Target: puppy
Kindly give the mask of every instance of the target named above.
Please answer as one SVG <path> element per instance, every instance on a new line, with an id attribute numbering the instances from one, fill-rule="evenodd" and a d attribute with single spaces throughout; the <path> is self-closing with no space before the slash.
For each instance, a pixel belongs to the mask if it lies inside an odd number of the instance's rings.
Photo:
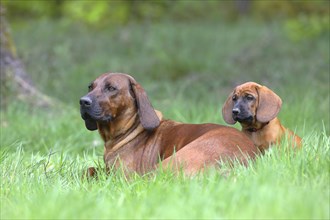
<path id="1" fill-rule="evenodd" d="M 283 126 L 277 116 L 280 110 L 282 103 L 282 101 L 280 97 L 267 87 L 260 85 L 254 82 L 248 82 L 236 87 L 226 100 L 222 109 L 222 114 L 226 123 L 230 124 L 234 124 L 238 121 L 242 125 L 242 130 L 247 136 L 251 138 L 255 145 L 263 152 L 271 145 L 279 142 L 283 137 L 287 136 L 292 142 L 292 146 L 297 147 L 301 147 L 301 138 L 297 136 L 291 131 Z"/>

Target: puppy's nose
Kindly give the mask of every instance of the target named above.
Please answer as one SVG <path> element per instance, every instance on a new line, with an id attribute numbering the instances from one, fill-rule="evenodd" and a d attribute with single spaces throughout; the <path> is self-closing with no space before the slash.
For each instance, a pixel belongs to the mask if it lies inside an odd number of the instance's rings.
<path id="1" fill-rule="evenodd" d="M 232 111 L 232 112 L 234 115 L 238 115 L 240 113 L 240 109 L 238 108 L 234 108 Z"/>
<path id="2" fill-rule="evenodd" d="M 80 103 L 81 107 L 90 107 L 92 104 L 92 99 L 87 96 L 85 96 L 80 99 Z"/>

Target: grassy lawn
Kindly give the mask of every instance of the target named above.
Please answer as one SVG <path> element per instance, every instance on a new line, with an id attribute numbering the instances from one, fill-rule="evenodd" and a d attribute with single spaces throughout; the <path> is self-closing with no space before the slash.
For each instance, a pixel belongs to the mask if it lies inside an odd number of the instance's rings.
<path id="1" fill-rule="evenodd" d="M 15 100 L 5 109 L 1 110 L 1 140 L 0 161 L 1 189 L 0 193 L 1 219 L 70 219 L 89 218 L 100 219 L 139 218 L 166 219 L 173 218 L 208 219 L 230 218 L 253 219 L 329 219 L 330 193 L 329 186 L 330 182 L 329 73 L 329 35 L 294 42 L 289 39 L 281 23 L 269 24 L 242 22 L 227 24 L 161 23 L 142 26 L 133 25 L 105 30 L 88 29 L 79 25 L 70 26 L 66 23 L 54 23 L 43 21 L 32 25 L 16 27 L 12 30 L 19 53 L 32 77 L 40 90 L 60 101 L 60 105 L 50 109 L 37 109 Z M 79 113 L 78 99 L 86 93 L 88 83 L 101 73 L 110 71 L 130 73 L 145 88 L 154 107 L 162 111 L 165 117 L 184 122 L 195 123 L 210 122 L 224 124 L 221 114 L 221 107 L 233 87 L 237 84 L 248 81 L 255 81 L 272 89 L 283 99 L 283 106 L 279 116 L 284 125 L 290 128 L 303 138 L 303 149 L 295 153 L 288 148 L 285 142 L 270 150 L 246 167 L 238 165 L 233 169 L 224 164 L 221 172 L 211 171 L 200 176 L 189 178 L 161 171 L 127 180 L 120 172 L 101 176 L 99 180 L 88 182 L 81 179 L 82 172 L 89 166 L 102 166 L 103 143 L 96 132 L 87 131 Z"/>

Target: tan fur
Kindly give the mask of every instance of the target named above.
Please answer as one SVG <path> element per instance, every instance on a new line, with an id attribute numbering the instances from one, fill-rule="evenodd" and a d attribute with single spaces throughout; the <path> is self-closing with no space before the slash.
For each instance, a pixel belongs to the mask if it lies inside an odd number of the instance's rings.
<path id="1" fill-rule="evenodd" d="M 218 167 L 218 160 L 237 160 L 246 165 L 248 157 L 253 159 L 259 152 L 250 139 L 244 134 L 236 129 L 224 126 L 213 124 L 186 124 L 169 120 L 163 119 L 161 113 L 154 110 L 143 88 L 130 76 L 125 74 L 110 73 L 99 76 L 91 85 L 89 93 L 80 99 L 81 107 L 81 113 L 88 129 L 93 130 L 98 129 L 100 135 L 104 141 L 104 161 L 108 169 L 113 167 L 116 168 L 123 166 L 128 173 L 135 172 L 142 174 L 153 170 L 160 166 L 171 169 L 176 172 L 182 169 L 185 174 L 190 175 L 203 171 L 205 167 Z M 88 168 L 88 176 L 95 176 L 97 171 L 93 168 Z M 111 89 L 110 85 L 117 88 L 115 90 Z"/>
<path id="2" fill-rule="evenodd" d="M 250 114 L 254 119 L 250 121 L 239 121 L 242 127 L 242 131 L 249 137 L 250 137 L 256 146 L 262 151 L 266 150 L 270 145 L 278 143 L 284 136 L 287 136 L 293 147 L 301 147 L 301 138 L 296 135 L 291 131 L 283 126 L 278 118 L 276 117 L 281 107 L 282 101 L 275 93 L 266 87 L 253 82 L 249 82 L 238 86 L 234 90 L 228 97 L 222 109 L 222 114 L 225 121 L 230 124 L 237 123 L 233 118 L 233 110 L 235 105 L 235 101 L 233 101 L 233 96 L 237 100 L 241 100 L 241 109 L 245 108 L 245 113 Z M 243 101 L 246 96 L 253 96 L 255 100 L 249 101 Z"/>

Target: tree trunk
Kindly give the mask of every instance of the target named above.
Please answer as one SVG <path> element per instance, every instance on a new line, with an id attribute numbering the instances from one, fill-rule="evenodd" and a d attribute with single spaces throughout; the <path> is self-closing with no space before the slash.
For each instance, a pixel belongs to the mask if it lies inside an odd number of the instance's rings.
<path id="1" fill-rule="evenodd" d="M 0 41 L 1 45 L 0 50 L 0 78 L 1 88 L 0 92 L 1 98 L 1 107 L 5 108 L 11 100 L 11 99 L 15 97 L 20 99 L 23 101 L 33 105 L 47 107 L 54 105 L 54 100 L 46 95 L 40 92 L 34 85 L 31 79 L 25 70 L 24 65 L 18 57 L 16 52 L 16 48 L 13 40 L 11 36 L 8 24 L 5 18 L 5 8 L 0 4 Z"/>

